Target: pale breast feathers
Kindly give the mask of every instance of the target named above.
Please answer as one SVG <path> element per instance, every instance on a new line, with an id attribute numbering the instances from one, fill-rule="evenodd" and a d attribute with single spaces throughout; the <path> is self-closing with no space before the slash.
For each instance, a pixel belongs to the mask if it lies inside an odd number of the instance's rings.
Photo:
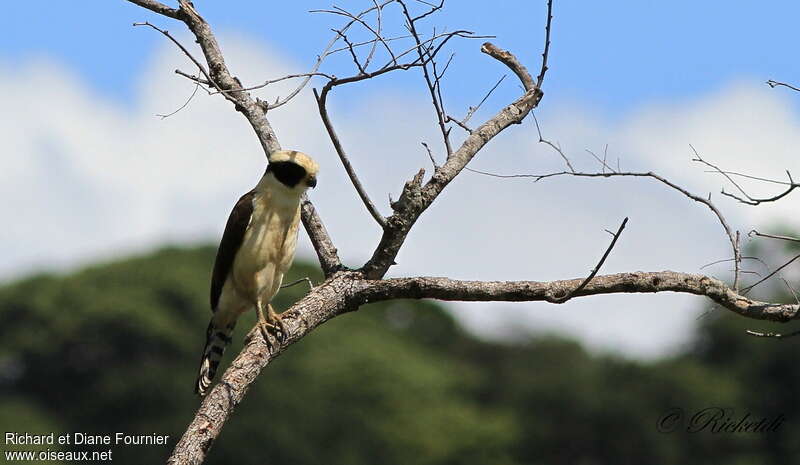
<path id="1" fill-rule="evenodd" d="M 272 202 L 269 197 L 256 194 L 253 203 L 252 221 L 243 239 L 242 247 L 235 259 L 234 270 L 237 290 L 249 296 L 260 295 L 268 301 L 276 293 L 281 282 L 283 275 L 291 264 L 296 245 L 299 216 L 298 206 L 291 208 L 285 208 L 278 202 Z"/>

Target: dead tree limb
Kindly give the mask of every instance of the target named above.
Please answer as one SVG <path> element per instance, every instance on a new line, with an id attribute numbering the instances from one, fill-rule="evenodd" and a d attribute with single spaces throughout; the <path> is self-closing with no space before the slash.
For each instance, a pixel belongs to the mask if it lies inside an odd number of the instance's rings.
<path id="1" fill-rule="evenodd" d="M 194 35 L 203 52 L 208 68 L 206 79 L 233 103 L 236 110 L 243 114 L 250 124 L 257 136 L 266 156 L 281 148 L 273 129 L 266 116 L 267 107 L 262 101 L 253 98 L 249 92 L 242 89 L 241 83 L 228 69 L 217 41 L 208 23 L 202 18 L 188 0 L 178 0 L 179 8 L 173 9 L 155 0 L 128 0 L 133 3 L 165 16 L 182 21 Z M 303 209 L 303 222 L 309 235 L 315 244 L 327 244 L 328 246 L 316 249 L 324 272 L 328 272 L 341 266 L 336 250 L 321 221 L 313 207 Z M 200 69 L 205 73 L 205 68 L 201 64 Z"/>
<path id="2" fill-rule="evenodd" d="M 253 338 L 231 364 L 220 381 L 205 399 L 189 427 L 175 449 L 168 464 L 201 464 L 225 422 L 247 393 L 250 385 L 264 368 L 290 345 L 299 340 L 319 325 L 341 314 L 355 310 L 365 303 L 402 298 L 409 299 L 433 299 L 451 301 L 559 302 L 562 297 L 581 285 L 583 278 L 548 282 L 526 281 L 465 281 L 439 277 L 394 278 L 377 280 L 366 279 L 361 272 L 350 271 L 338 273 L 321 284 L 284 314 L 288 329 L 288 341 L 271 353 L 262 338 Z M 800 304 L 779 304 L 756 301 L 738 294 L 721 281 L 706 276 L 668 271 L 638 272 L 596 276 L 572 297 L 581 297 L 620 293 L 642 293 L 675 292 L 704 296 L 735 313 L 754 319 L 785 322 L 797 319 L 800 308 Z"/>

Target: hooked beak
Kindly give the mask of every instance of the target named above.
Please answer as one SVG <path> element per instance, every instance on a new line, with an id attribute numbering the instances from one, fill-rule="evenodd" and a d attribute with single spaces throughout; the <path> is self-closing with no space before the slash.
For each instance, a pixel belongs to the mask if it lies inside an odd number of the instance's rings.
<path id="1" fill-rule="evenodd" d="M 309 187 L 314 188 L 317 184 L 317 178 L 312 176 L 308 178 L 307 183 Z"/>

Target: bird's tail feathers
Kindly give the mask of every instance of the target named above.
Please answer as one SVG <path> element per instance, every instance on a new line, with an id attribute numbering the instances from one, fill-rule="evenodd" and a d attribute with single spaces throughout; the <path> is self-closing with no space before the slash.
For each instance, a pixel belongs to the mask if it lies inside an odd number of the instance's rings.
<path id="1" fill-rule="evenodd" d="M 214 377 L 225 349 L 231 343 L 232 335 L 235 325 L 235 321 L 224 328 L 217 327 L 212 319 L 208 326 L 207 333 L 206 344 L 202 355 L 198 377 L 195 386 L 195 393 L 202 397 L 206 394 Z"/>

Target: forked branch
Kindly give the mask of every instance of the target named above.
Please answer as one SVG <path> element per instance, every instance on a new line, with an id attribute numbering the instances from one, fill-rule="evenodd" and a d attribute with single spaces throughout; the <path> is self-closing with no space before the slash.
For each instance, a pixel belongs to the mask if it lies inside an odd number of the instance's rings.
<path id="1" fill-rule="evenodd" d="M 206 397 L 170 459 L 169 464 L 201 464 L 234 409 L 243 399 L 252 383 L 264 368 L 290 345 L 298 341 L 321 324 L 341 314 L 355 310 L 364 303 L 398 299 L 433 299 L 451 301 L 559 302 L 562 297 L 572 292 L 574 298 L 596 295 L 642 293 L 675 292 L 707 297 L 719 305 L 748 318 L 781 322 L 796 320 L 800 311 L 800 304 L 782 304 L 757 301 L 740 295 L 720 281 L 706 276 L 669 271 L 624 273 L 596 276 L 588 282 L 584 279 L 574 279 L 545 282 L 531 281 L 466 281 L 440 277 L 420 277 L 367 280 L 360 272 L 346 271 L 335 274 L 282 314 L 288 329 L 287 340 L 272 353 L 262 338 L 252 338 L 226 371 L 221 380 Z"/>
<path id="2" fill-rule="evenodd" d="M 233 103 L 236 110 L 243 114 L 252 127 L 257 136 L 266 156 L 281 148 L 273 129 L 266 116 L 266 107 L 258 99 L 254 99 L 248 91 L 244 90 L 239 80 L 229 71 L 218 43 L 209 25 L 198 13 L 190 1 L 178 0 L 179 8 L 173 9 L 155 0 L 128 0 L 133 3 L 165 16 L 182 21 L 194 35 L 203 52 L 208 70 L 180 44 L 165 31 L 150 25 L 164 34 L 187 54 L 205 77 L 207 82 L 212 84 L 225 98 Z M 316 249 L 323 269 L 328 271 L 341 268 L 341 263 L 320 219 L 312 207 L 302 209 L 303 222 L 313 243 L 327 246 Z"/>
<path id="3" fill-rule="evenodd" d="M 481 51 L 506 64 L 521 80 L 526 90 L 525 94 L 507 106 L 472 132 L 452 155 L 448 157 L 445 163 L 436 169 L 429 181 L 423 185 L 421 172 L 406 184 L 398 201 L 391 204 L 394 212 L 388 219 L 381 240 L 372 257 L 362 268 L 368 278 L 375 279 L 383 277 L 393 263 L 408 233 L 419 217 L 433 202 L 443 190 L 467 165 L 486 144 L 501 132 L 513 124 L 519 124 L 541 100 L 542 92 L 535 84 L 527 69 L 509 52 L 500 49 L 489 42 L 482 44 Z"/>
<path id="4" fill-rule="evenodd" d="M 349 160 L 329 117 L 327 109 L 327 101 L 328 89 L 323 90 L 323 94 L 319 94 L 315 88 L 314 93 L 320 115 L 327 132 L 345 170 L 359 196 L 370 214 L 381 227 L 385 227 L 386 220 L 371 200 L 357 175 L 355 170 Z"/>

